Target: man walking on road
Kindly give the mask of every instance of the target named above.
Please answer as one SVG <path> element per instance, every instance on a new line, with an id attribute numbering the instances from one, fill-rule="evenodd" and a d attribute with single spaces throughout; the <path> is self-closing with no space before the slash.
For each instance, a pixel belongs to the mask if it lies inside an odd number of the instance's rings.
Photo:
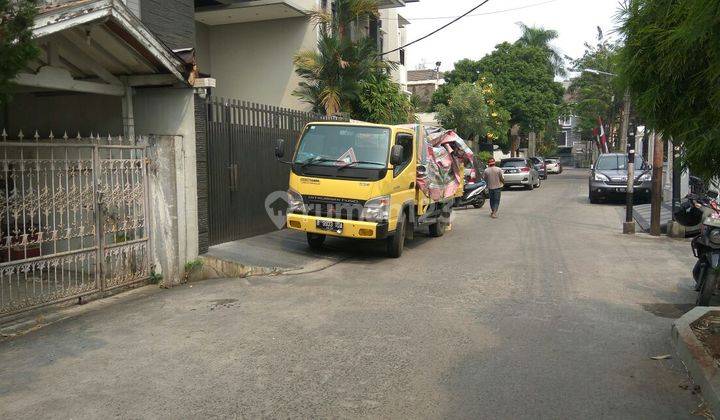
<path id="1" fill-rule="evenodd" d="M 497 218 L 497 214 L 500 202 L 501 193 L 504 183 L 503 171 L 495 165 L 496 161 L 491 157 L 488 161 L 488 165 L 483 174 L 483 178 L 486 182 L 489 193 L 489 197 L 491 210 L 491 218 Z"/>

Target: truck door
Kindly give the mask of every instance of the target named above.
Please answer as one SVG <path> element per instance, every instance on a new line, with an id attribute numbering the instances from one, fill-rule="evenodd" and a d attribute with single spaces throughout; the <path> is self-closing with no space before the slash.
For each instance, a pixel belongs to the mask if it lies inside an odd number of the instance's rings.
<path id="1" fill-rule="evenodd" d="M 392 168 L 393 176 L 393 184 L 391 200 L 392 205 L 391 224 L 390 228 L 392 231 L 395 227 L 398 213 L 402 207 L 401 205 L 409 202 L 414 203 L 415 195 L 416 167 L 415 160 L 414 137 L 411 133 L 396 133 L 395 144 L 403 146 L 403 160 L 401 164 L 397 165 Z"/>

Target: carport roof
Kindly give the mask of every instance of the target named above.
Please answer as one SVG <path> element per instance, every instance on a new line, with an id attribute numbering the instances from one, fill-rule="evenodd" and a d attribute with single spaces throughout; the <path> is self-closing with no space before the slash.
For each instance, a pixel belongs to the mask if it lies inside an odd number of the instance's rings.
<path id="1" fill-rule="evenodd" d="M 97 84 L 102 91 L 104 85 L 109 92 L 119 91 L 118 87 L 125 85 L 157 84 L 161 80 L 168 84 L 181 84 L 188 87 L 193 65 L 184 61 L 157 38 L 141 22 L 120 0 L 78 0 L 63 3 L 39 5 L 39 12 L 34 21 L 33 34 L 39 44 L 43 46 L 40 57 L 28 64 L 27 73 L 19 75 L 16 81 L 19 85 L 42 87 L 43 82 L 62 84 L 69 80 L 75 85 L 90 87 Z M 134 76 L 135 83 L 126 82 Z"/>

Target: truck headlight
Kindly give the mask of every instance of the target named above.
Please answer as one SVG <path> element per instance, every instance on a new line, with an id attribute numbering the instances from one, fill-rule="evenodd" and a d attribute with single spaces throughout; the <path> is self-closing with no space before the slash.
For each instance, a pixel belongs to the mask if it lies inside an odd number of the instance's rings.
<path id="1" fill-rule="evenodd" d="M 302 195 L 295 191 L 290 188 L 287 192 L 288 196 L 287 200 L 288 204 L 288 213 L 306 213 L 306 208 L 303 199 Z"/>
<path id="2" fill-rule="evenodd" d="M 638 179 L 638 181 L 643 182 L 652 180 L 652 174 L 650 173 L 643 173 Z"/>
<path id="3" fill-rule="evenodd" d="M 716 228 L 710 231 L 708 235 L 708 239 L 714 244 L 716 245 L 720 245 L 720 229 Z"/>
<path id="4" fill-rule="evenodd" d="M 609 181 L 609 178 L 605 175 L 601 173 L 597 173 L 597 171 L 592 178 L 596 181 Z"/>
<path id="5" fill-rule="evenodd" d="M 379 222 L 388 220 L 390 211 L 390 196 L 386 195 L 368 200 L 363 207 L 362 216 L 363 220 L 375 222 Z"/>

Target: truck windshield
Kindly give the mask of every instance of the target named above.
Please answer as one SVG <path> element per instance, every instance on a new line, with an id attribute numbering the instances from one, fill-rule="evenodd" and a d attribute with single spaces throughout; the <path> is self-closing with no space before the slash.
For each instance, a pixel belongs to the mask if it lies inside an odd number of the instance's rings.
<path id="1" fill-rule="evenodd" d="M 386 168 L 389 150 L 390 136 L 390 130 L 386 128 L 361 126 L 323 125 L 310 125 L 301 138 L 294 163 L 305 169 L 313 167 L 339 168 L 368 169 L 376 170 Z"/>

